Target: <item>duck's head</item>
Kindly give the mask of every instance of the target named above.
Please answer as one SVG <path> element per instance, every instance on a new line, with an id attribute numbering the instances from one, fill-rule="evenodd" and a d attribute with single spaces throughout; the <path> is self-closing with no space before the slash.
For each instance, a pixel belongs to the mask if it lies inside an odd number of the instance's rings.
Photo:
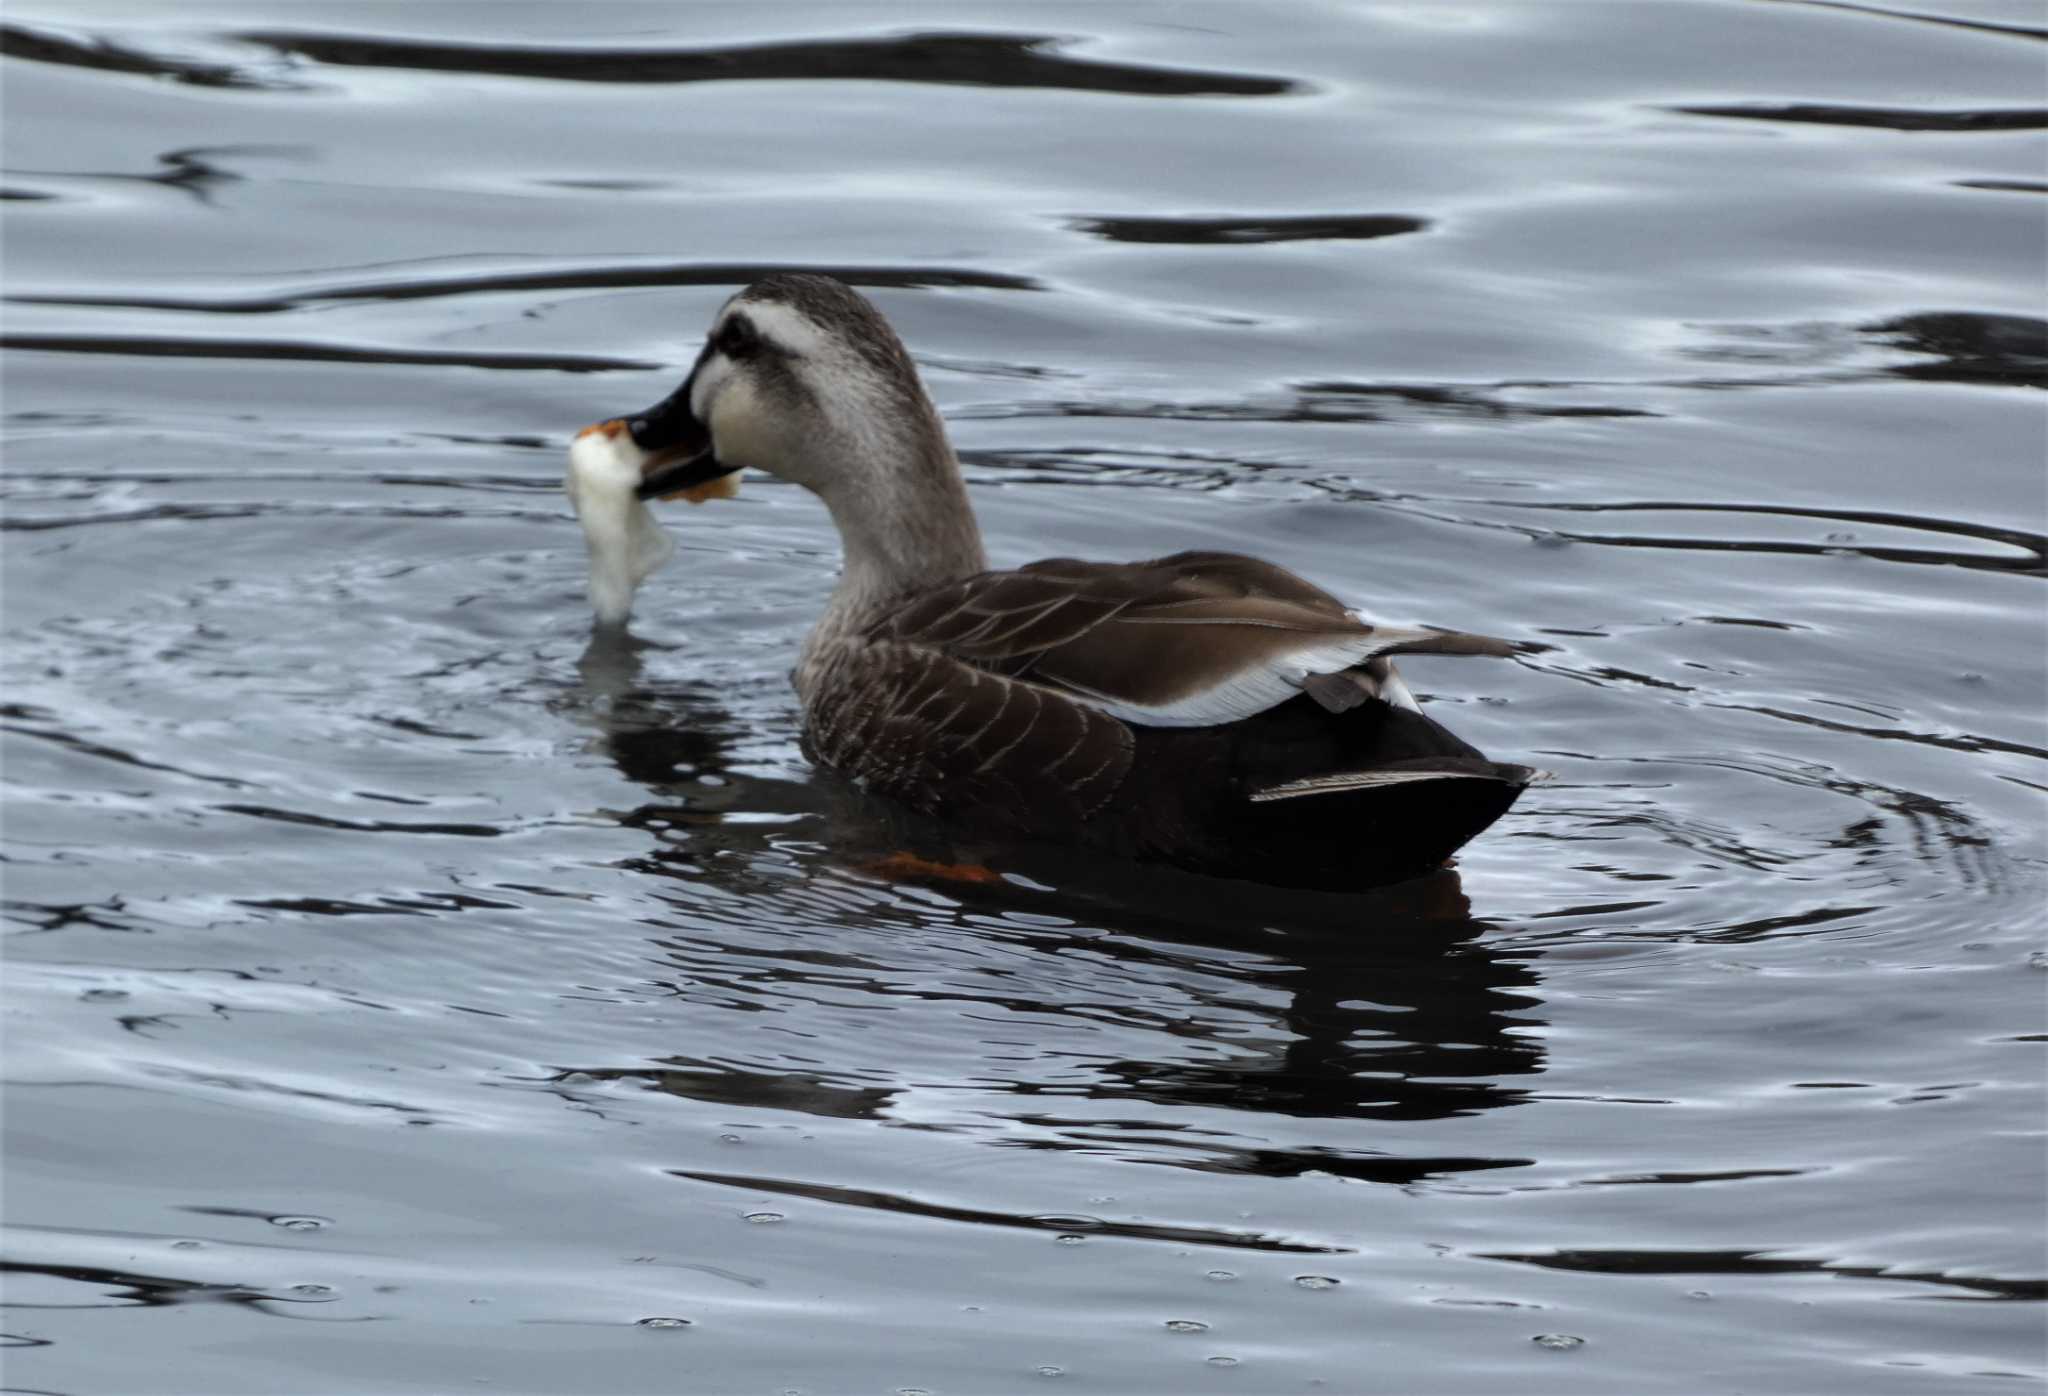
<path id="1" fill-rule="evenodd" d="M 692 369 L 680 387 L 658 405 L 627 419 L 627 431 L 648 457 L 638 497 L 648 499 L 696 489 L 743 468 L 761 469 L 828 497 L 873 483 L 856 479 L 866 463 L 901 461 L 907 465 L 936 451 L 951 465 L 942 429 L 906 350 L 883 316 L 860 294 L 833 278 L 815 274 L 775 274 L 734 295 L 718 312 Z"/>

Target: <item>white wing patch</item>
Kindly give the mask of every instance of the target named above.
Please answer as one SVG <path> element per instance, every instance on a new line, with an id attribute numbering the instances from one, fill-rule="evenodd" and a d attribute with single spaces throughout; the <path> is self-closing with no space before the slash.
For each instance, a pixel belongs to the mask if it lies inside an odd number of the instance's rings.
<path id="1" fill-rule="evenodd" d="M 1310 640 L 1277 660 L 1243 669 L 1219 683 L 1164 704 L 1138 705 L 1065 683 L 1078 697 L 1110 715 L 1143 727 L 1194 727 L 1220 725 L 1245 719 L 1279 705 L 1300 692 L 1303 679 L 1314 673 L 1336 673 L 1363 663 L 1387 648 L 1429 637 L 1432 632 L 1386 627 L 1335 640 Z M 1396 675 L 1393 682 L 1409 706 L 1414 701 Z M 1187 623 L 1149 620 L 1145 623 Z"/>
<path id="2" fill-rule="evenodd" d="M 1375 636 L 1363 635 L 1337 643 L 1311 644 L 1293 652 L 1278 663 L 1244 669 L 1220 683 L 1161 705 L 1137 705 L 1075 687 L 1076 696 L 1113 716 L 1141 726 L 1168 727 L 1212 726 L 1238 721 L 1276 706 L 1299 693 L 1301 680 L 1313 672 L 1337 672 L 1362 662 L 1386 642 Z"/>
<path id="3" fill-rule="evenodd" d="M 1421 711 L 1419 704 L 1390 659 L 1378 658 L 1368 664 L 1367 671 L 1377 682 L 1380 697 L 1390 705 L 1417 713 Z"/>

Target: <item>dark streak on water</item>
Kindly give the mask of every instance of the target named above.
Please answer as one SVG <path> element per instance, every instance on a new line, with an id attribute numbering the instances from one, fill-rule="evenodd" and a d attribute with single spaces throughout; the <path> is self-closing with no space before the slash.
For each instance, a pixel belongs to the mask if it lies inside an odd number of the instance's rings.
<path id="1" fill-rule="evenodd" d="M 2041 1381 L 2048 636 L 2048 239 L 2039 7 L 2001 1 L 1677 0 L 1648 4 L 1040 6 L 768 7 L 248 5 L 228 14 L 95 0 L 11 11 L 0 31 L 6 175 L 4 565 L 6 1345 L 10 1391 L 923 1390 L 1188 1390 L 1596 1393 L 2007 1391 Z M 630 641 L 591 642 L 559 457 L 572 428 L 663 394 L 733 286 L 800 267 L 863 285 L 902 328 L 951 425 L 998 559 L 1236 547 L 1283 557 L 1377 613 L 1521 638 L 1514 660 L 1412 666 L 1432 709 L 1483 747 L 1557 772 L 1449 871 L 1366 899 L 1284 895 L 1025 849 L 977 849 L 1012 880 L 969 889 L 885 882 L 867 869 L 912 830 L 802 764 L 785 672 L 833 565 L 823 513 L 775 482 L 669 520 L 681 546 Z"/>
<path id="2" fill-rule="evenodd" d="M 1899 131 L 1943 131 L 1950 132 L 2041 129 L 2048 126 L 2048 108 L 1939 110 L 1811 104 L 1747 104 L 1722 106 L 1682 106 L 1671 110 L 1693 115 L 1750 120 L 1881 128 Z"/>
<path id="3" fill-rule="evenodd" d="M 240 359 L 458 367 L 494 370 L 588 373 L 628 370 L 647 371 L 661 367 L 657 362 L 583 355 L 437 352 L 380 347 L 248 339 L 122 336 L 0 335 L 0 348 L 74 354 Z"/>
<path id="4" fill-rule="evenodd" d="M 1906 1273 L 1875 1267 L 1777 1257 L 1751 1252 L 1697 1252 L 1563 1251 L 1539 1255 L 1489 1254 L 1481 1258 L 1522 1263 L 1549 1269 L 1616 1274 L 1658 1274 L 1762 1275 L 1806 1273 L 1889 1280 L 1905 1283 L 1954 1287 L 1994 1299 L 2038 1302 L 2048 1298 L 2048 1281 L 1949 1276 L 1938 1272 Z"/>
<path id="5" fill-rule="evenodd" d="M 1036 1230 L 1057 1235 L 1108 1236 L 1224 1248 L 1283 1253 L 1341 1253 L 1348 1248 L 1298 1243 L 1254 1234 L 1200 1228 L 1108 1221 L 1081 1215 L 1018 1216 L 978 1209 L 937 1204 L 871 1190 L 841 1188 L 793 1180 L 677 1170 L 673 1176 L 750 1192 L 795 1196 L 835 1204 L 976 1225 Z"/>
<path id="6" fill-rule="evenodd" d="M 309 286 L 261 296 L 199 299 L 107 295 L 88 292 L 24 294 L 5 298 L 12 303 L 103 307 L 240 315 L 280 313 L 327 302 L 412 300 L 522 292 L 609 289 L 647 289 L 682 286 L 730 288 L 780 272 L 801 270 L 829 274 L 858 287 L 903 289 L 965 287 L 1006 290 L 1041 289 L 1029 278 L 967 269 L 851 266 L 831 264 L 684 264 L 565 268 L 436 279 L 412 275 L 402 279 Z"/>
<path id="7" fill-rule="evenodd" d="M 1055 89 L 1154 97 L 1275 96 L 1302 89 L 1286 79 L 1221 72 L 1202 72 L 1074 59 L 1054 51 L 1059 40 L 1043 35 L 931 33 L 684 49 L 508 46 L 474 43 L 438 44 L 363 35 L 278 30 L 237 33 L 230 38 L 312 64 L 592 83 L 668 84 L 805 80 L 882 82 Z M 163 77 L 200 86 L 264 91 L 303 88 L 309 84 L 243 68 L 181 61 L 101 39 L 82 41 L 31 26 L 0 24 L 0 54 L 36 62 Z"/>
<path id="8" fill-rule="evenodd" d="M 1113 241 L 1138 243 L 1211 244 L 1237 244 L 1370 239 L 1424 231 L 1430 220 L 1403 215 L 1327 215 L 1271 218 L 1191 218 L 1135 217 L 1076 219 L 1074 228 Z"/>
<path id="9" fill-rule="evenodd" d="M 1058 41 L 1049 36 L 933 32 L 880 37 L 671 50 L 641 46 L 620 49 L 532 47 L 406 42 L 367 36 L 274 31 L 244 33 L 239 39 L 322 64 L 602 83 L 664 84 L 798 80 L 883 82 L 1056 89 L 1154 97 L 1273 96 L 1299 90 L 1299 84 L 1278 78 L 1077 60 L 1052 51 Z"/>
<path id="10" fill-rule="evenodd" d="M 1883 7 L 1850 3 L 1846 0 L 1777 0 L 1777 3 L 1792 4 L 1898 20 L 1937 25 L 2005 37 L 2048 40 L 2048 29 L 2022 24 L 2000 23 L 1954 15 L 1890 9 Z"/>
<path id="11" fill-rule="evenodd" d="M 264 89 L 275 86 L 229 66 L 182 61 L 168 55 L 148 52 L 102 38 L 75 38 L 64 33 L 11 23 L 0 25 L 0 56 L 34 62 L 77 67 L 111 73 L 151 76 L 207 87 Z"/>

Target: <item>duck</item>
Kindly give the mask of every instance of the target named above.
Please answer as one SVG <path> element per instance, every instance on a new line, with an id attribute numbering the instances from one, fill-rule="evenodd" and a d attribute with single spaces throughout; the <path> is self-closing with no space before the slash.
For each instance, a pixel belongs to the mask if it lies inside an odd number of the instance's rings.
<path id="1" fill-rule="evenodd" d="M 1379 624 L 1277 562 L 1205 549 L 1130 562 L 1057 558 L 992 569 L 955 451 L 905 344 L 870 300 L 830 275 L 784 271 L 756 280 L 723 304 L 682 384 L 651 408 L 586 427 L 572 447 L 571 491 L 589 543 L 592 597 L 599 625 L 624 626 L 637 588 L 669 552 L 647 502 L 729 495 L 741 470 L 758 470 L 803 487 L 823 502 L 841 536 L 843 563 L 836 586 L 801 646 L 791 677 L 802 709 L 801 750 L 809 762 L 962 835 L 1066 846 L 1207 876 L 1326 892 L 1356 892 L 1430 873 L 1499 819 L 1541 774 L 1526 765 L 1493 761 L 1424 712 L 1392 662 L 1405 654 L 1512 657 L 1527 647 L 1463 631 Z"/>

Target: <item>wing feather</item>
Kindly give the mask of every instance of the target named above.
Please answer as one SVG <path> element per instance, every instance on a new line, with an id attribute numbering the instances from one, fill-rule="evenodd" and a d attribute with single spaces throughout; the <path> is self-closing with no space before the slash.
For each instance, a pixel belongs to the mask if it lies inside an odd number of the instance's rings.
<path id="1" fill-rule="evenodd" d="M 1129 769 L 1135 741 L 1129 728 L 1103 711 L 1063 694 L 976 667 L 931 647 L 890 641 L 847 648 L 837 661 L 846 666 L 822 687 L 805 732 L 807 755 L 926 812 L 963 805 L 1028 812 L 1034 822 L 1053 815 L 1081 821 L 1108 802 Z"/>
<path id="2" fill-rule="evenodd" d="M 1449 757 L 1404 760 L 1369 769 L 1334 772 L 1273 785 L 1251 791 L 1249 801 L 1259 803 L 1433 781 L 1460 779 L 1478 779 L 1523 787 L 1545 778 L 1543 773 L 1524 766 L 1493 762 L 1482 759 Z"/>
<path id="3" fill-rule="evenodd" d="M 1516 647 L 1504 641 L 1458 632 L 1375 625 L 1315 586 L 1271 563 L 1227 553 L 1187 552 L 1146 562 L 1113 564 L 1054 558 L 1011 572 L 985 573 L 921 594 L 877 624 L 866 638 L 937 653 L 967 666 L 1055 689 L 1110 717 L 1142 726 L 1209 726 L 1237 721 L 1285 702 L 1317 675 L 1340 674 L 1397 653 L 1512 655 Z"/>

